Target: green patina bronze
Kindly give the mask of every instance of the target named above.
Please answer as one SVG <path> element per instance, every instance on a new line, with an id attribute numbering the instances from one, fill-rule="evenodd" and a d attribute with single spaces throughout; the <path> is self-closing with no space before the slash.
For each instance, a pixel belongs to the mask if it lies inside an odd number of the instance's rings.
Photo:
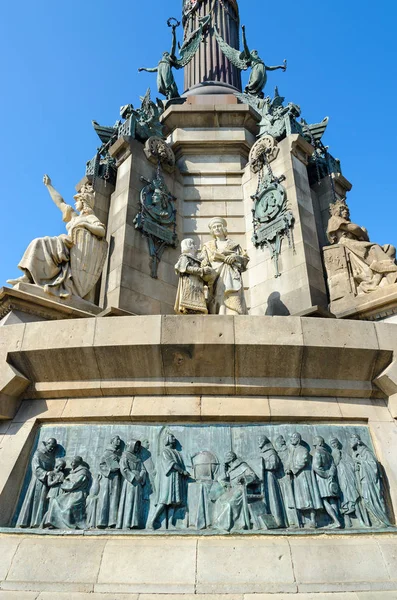
<path id="1" fill-rule="evenodd" d="M 281 69 L 285 71 L 287 67 L 287 63 L 284 59 L 284 64 L 276 66 L 267 66 L 263 60 L 261 59 L 257 50 L 250 50 L 247 43 L 245 30 L 245 26 L 242 27 L 243 35 L 243 42 L 244 50 L 240 54 L 240 51 L 230 46 L 221 36 L 215 27 L 215 36 L 219 45 L 221 50 L 234 66 L 241 70 L 246 70 L 251 67 L 251 72 L 248 84 L 245 89 L 246 94 L 259 98 L 265 97 L 263 91 L 267 82 L 267 72 Z"/>
<path id="2" fill-rule="evenodd" d="M 159 93 L 163 95 L 169 100 L 177 98 L 180 96 L 177 85 L 175 81 L 172 69 L 181 69 L 188 65 L 193 58 L 198 49 L 210 20 L 210 16 L 199 19 L 199 26 L 184 42 L 179 51 L 180 59 L 176 55 L 177 42 L 176 35 L 176 30 L 180 23 L 174 19 L 169 19 L 168 24 L 172 29 L 172 44 L 170 52 L 164 52 L 162 57 L 156 68 L 138 68 L 139 72 L 145 71 L 150 73 L 157 72 L 157 84 Z"/>

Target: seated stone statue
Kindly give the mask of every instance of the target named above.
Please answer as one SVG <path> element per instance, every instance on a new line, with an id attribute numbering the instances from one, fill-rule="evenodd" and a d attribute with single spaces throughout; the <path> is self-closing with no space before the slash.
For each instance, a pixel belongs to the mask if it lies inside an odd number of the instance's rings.
<path id="1" fill-rule="evenodd" d="M 21 278 L 8 280 L 9 284 L 27 283 L 34 284 L 42 288 L 46 293 L 66 299 L 74 295 L 84 298 L 91 290 L 97 282 L 102 271 L 107 251 L 107 244 L 105 240 L 106 228 L 95 215 L 93 210 L 95 202 L 94 191 L 90 184 L 86 184 L 74 197 L 76 210 L 66 204 L 61 196 L 54 188 L 49 177 L 45 175 L 43 181 L 49 192 L 53 201 L 63 214 L 63 220 L 66 224 L 67 233 L 56 237 L 49 237 L 37 238 L 30 243 L 18 266 L 25 273 Z"/>
<path id="2" fill-rule="evenodd" d="M 214 239 L 204 244 L 200 255 L 203 267 L 211 267 L 215 275 L 209 282 L 209 313 L 214 314 L 222 314 L 241 315 L 248 314 L 244 294 L 244 288 L 242 278 L 242 274 L 247 268 L 249 257 L 239 244 L 229 239 L 227 233 L 227 223 L 225 219 L 215 216 L 208 225 Z"/>
<path id="3" fill-rule="evenodd" d="M 363 294 L 375 291 L 380 287 L 396 283 L 397 279 L 396 249 L 390 245 L 381 246 L 370 241 L 367 230 L 351 222 L 349 209 L 344 201 L 338 201 L 330 206 L 331 217 L 328 224 L 327 235 L 331 244 L 342 244 L 347 248 L 352 269 L 352 274 L 357 287 L 357 294 Z"/>
<path id="4" fill-rule="evenodd" d="M 251 528 L 250 516 L 247 495 L 247 486 L 259 482 L 258 477 L 248 464 L 237 457 L 234 452 L 229 452 L 225 458 L 225 475 L 217 480 L 222 487 L 223 491 L 216 501 L 214 513 L 214 528 L 226 531 L 237 530 L 246 530 Z"/>
<path id="5" fill-rule="evenodd" d="M 210 276 L 214 271 L 208 266 L 202 268 L 199 258 L 197 258 L 197 251 L 193 239 L 188 238 L 182 241 L 181 246 L 182 253 L 175 267 L 175 271 L 179 276 L 179 281 L 176 300 L 174 309 L 177 314 L 208 314 L 204 289 L 205 283 L 204 278 Z"/>

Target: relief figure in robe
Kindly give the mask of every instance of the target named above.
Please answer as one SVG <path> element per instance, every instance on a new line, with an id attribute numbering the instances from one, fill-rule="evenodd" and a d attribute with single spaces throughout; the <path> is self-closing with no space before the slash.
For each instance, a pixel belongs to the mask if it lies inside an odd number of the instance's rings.
<path id="1" fill-rule="evenodd" d="M 338 480 L 341 492 L 340 503 L 340 512 L 344 517 L 345 527 L 352 527 L 352 519 L 355 515 L 359 520 L 361 525 L 365 525 L 360 503 L 360 495 L 356 478 L 355 465 L 351 456 L 344 450 L 340 441 L 336 438 L 330 439 L 330 445 L 332 449 L 332 456 L 337 469 Z"/>
<path id="2" fill-rule="evenodd" d="M 288 462 L 287 474 L 291 474 L 295 503 L 301 522 L 301 526 L 303 526 L 303 518 L 308 512 L 310 517 L 309 526 L 316 529 L 316 511 L 321 510 L 323 505 L 312 469 L 311 460 L 311 456 L 308 449 L 302 443 L 302 438 L 300 434 L 296 432 L 290 436 L 290 452 Z"/>
<path id="3" fill-rule="evenodd" d="M 121 455 L 121 448 L 122 442 L 119 436 L 115 436 L 101 458 L 99 466 L 100 474 L 100 488 L 97 511 L 97 528 L 112 528 L 116 527 L 118 514 L 118 510 L 122 483 L 119 463 Z"/>
<path id="4" fill-rule="evenodd" d="M 160 450 L 159 456 L 156 465 L 156 480 L 155 485 L 156 493 L 155 510 L 149 528 L 154 529 L 161 515 L 166 512 L 167 521 L 168 527 L 175 525 L 175 511 L 186 504 L 186 480 L 191 476 L 186 469 L 180 452 L 176 449 L 177 441 L 174 435 L 169 431 L 165 431 L 162 441 L 163 446 Z"/>
<path id="5" fill-rule="evenodd" d="M 316 436 L 313 441 L 314 450 L 313 455 L 312 465 L 320 496 L 321 497 L 326 511 L 332 522 L 328 527 L 331 528 L 341 528 L 341 524 L 338 515 L 338 500 L 340 492 L 339 486 L 337 480 L 337 470 L 331 454 L 325 447 L 325 440 L 320 436 Z"/>
<path id="6" fill-rule="evenodd" d="M 268 511 L 274 518 L 279 528 L 285 527 L 284 511 L 281 492 L 278 478 L 276 474 L 280 467 L 281 461 L 270 440 L 265 436 L 261 436 L 258 441 L 261 453 L 262 467 L 262 483 L 264 499 Z"/>
<path id="7" fill-rule="evenodd" d="M 274 447 L 280 459 L 279 465 L 276 473 L 279 483 L 282 496 L 285 513 L 286 523 L 289 528 L 299 528 L 299 520 L 296 508 L 292 484 L 291 475 L 287 473 L 289 461 L 289 456 L 290 452 L 284 437 L 280 435 L 274 441 Z"/>
<path id="8" fill-rule="evenodd" d="M 242 274 L 247 268 L 249 257 L 239 244 L 229 239 L 227 232 L 227 223 L 225 219 L 215 216 L 208 225 L 214 239 L 204 244 L 200 254 L 202 267 L 211 267 L 214 273 L 213 277 L 209 276 L 208 280 L 209 292 L 209 314 L 236 315 L 248 314 L 244 293 Z"/>
<path id="9" fill-rule="evenodd" d="M 387 512 L 383 491 L 383 484 L 380 469 L 380 465 L 372 452 L 364 442 L 362 442 L 361 438 L 358 434 L 352 436 L 350 440 L 353 460 L 355 464 L 356 474 L 359 489 L 362 500 L 362 506 L 365 510 L 364 519 L 368 526 L 389 527 L 390 523 Z"/>
<path id="10" fill-rule="evenodd" d="M 218 483 L 222 486 L 223 490 L 222 494 L 217 498 L 215 506 L 213 528 L 226 531 L 237 530 L 235 531 L 251 529 L 251 522 L 248 504 L 247 491 L 247 487 L 253 484 L 260 482 L 256 474 L 247 463 L 240 459 L 234 452 L 230 452 L 225 457 L 225 471 L 223 476 L 218 479 Z"/>
<path id="11" fill-rule="evenodd" d="M 86 516 L 86 500 L 91 484 L 91 474 L 81 456 L 77 456 L 71 460 L 71 472 L 65 479 L 61 486 L 62 493 L 53 499 L 49 509 L 43 520 L 43 527 L 51 529 L 77 529 L 82 530 L 87 529 Z"/>
<path id="12" fill-rule="evenodd" d="M 48 477 L 49 473 L 53 471 L 55 466 L 55 455 L 57 447 L 57 442 L 55 438 L 51 438 L 46 441 L 41 443 L 39 447 L 34 453 L 31 466 L 32 474 L 30 483 L 15 527 L 26 528 L 37 528 L 41 526 L 43 518 L 48 508 L 48 490 L 49 492 Z"/>
<path id="13" fill-rule="evenodd" d="M 30 243 L 17 267 L 25 273 L 20 278 L 7 280 L 11 284 L 25 283 L 37 285 L 42 288 L 46 293 L 66 299 L 73 295 L 84 297 L 89 293 L 96 283 L 101 273 L 107 250 L 107 244 L 104 240 L 106 228 L 95 215 L 93 210 L 95 202 L 94 190 L 90 184 L 86 184 L 74 197 L 75 201 L 75 209 L 65 203 L 62 197 L 54 188 L 49 177 L 45 175 L 43 180 L 55 205 L 61 210 L 66 227 L 68 233 L 53 237 L 37 238 Z M 71 263 L 76 256 L 73 268 Z"/>
<path id="14" fill-rule="evenodd" d="M 330 206 L 331 217 L 328 224 L 327 235 L 331 244 L 340 244 L 345 246 L 348 252 L 354 279 L 357 286 L 357 294 L 363 294 L 375 291 L 380 287 L 397 283 L 397 274 L 396 251 L 395 247 L 389 244 L 382 246 L 370 241 L 367 230 L 351 222 L 349 209 L 344 201 L 338 201 Z"/>
<path id="15" fill-rule="evenodd" d="M 139 529 L 143 528 L 143 515 L 144 489 L 147 473 L 140 456 L 141 446 L 141 442 L 137 440 L 131 440 L 127 445 L 126 449 L 121 458 L 120 463 L 120 471 L 124 480 L 120 498 L 117 523 L 117 529 Z"/>

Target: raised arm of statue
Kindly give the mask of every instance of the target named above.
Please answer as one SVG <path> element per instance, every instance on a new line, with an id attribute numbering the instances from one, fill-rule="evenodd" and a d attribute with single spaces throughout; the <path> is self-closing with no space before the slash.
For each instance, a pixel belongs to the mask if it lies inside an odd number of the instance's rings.
<path id="1" fill-rule="evenodd" d="M 140 68 L 139 67 L 138 72 L 146 71 L 147 72 L 156 72 L 158 71 L 158 67 L 153 67 L 155 68 Z"/>
<path id="2" fill-rule="evenodd" d="M 171 57 L 175 57 L 175 54 L 177 46 L 176 29 L 178 25 L 174 24 L 173 26 L 172 24 L 172 42 L 170 54 Z"/>
<path id="3" fill-rule="evenodd" d="M 281 70 L 286 71 L 287 67 L 287 62 L 288 61 L 284 60 L 284 64 L 283 65 L 273 66 L 267 66 L 266 64 L 266 70 L 269 71 L 273 71 L 281 69 Z"/>
<path id="4" fill-rule="evenodd" d="M 251 52 L 248 46 L 248 45 L 246 37 L 246 32 L 245 25 L 243 25 L 242 28 L 242 32 L 244 52 L 244 58 L 248 61 L 250 61 L 251 57 Z"/>
<path id="5" fill-rule="evenodd" d="M 67 222 L 70 221 L 73 215 L 76 214 L 74 210 L 70 205 L 66 204 L 62 196 L 55 189 L 52 185 L 51 179 L 48 175 L 44 175 L 43 180 L 44 185 L 46 186 L 52 199 L 56 206 L 60 209 L 63 214 L 63 220 Z"/>

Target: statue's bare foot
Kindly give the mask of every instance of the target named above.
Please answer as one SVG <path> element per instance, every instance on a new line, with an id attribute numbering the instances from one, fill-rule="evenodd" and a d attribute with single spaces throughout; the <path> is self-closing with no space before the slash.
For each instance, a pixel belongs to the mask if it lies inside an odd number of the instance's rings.
<path id="1" fill-rule="evenodd" d="M 31 281 L 28 275 L 24 274 L 24 275 L 20 277 L 15 279 L 11 279 L 7 280 L 7 283 L 13 286 L 14 286 L 19 283 L 31 283 Z"/>

